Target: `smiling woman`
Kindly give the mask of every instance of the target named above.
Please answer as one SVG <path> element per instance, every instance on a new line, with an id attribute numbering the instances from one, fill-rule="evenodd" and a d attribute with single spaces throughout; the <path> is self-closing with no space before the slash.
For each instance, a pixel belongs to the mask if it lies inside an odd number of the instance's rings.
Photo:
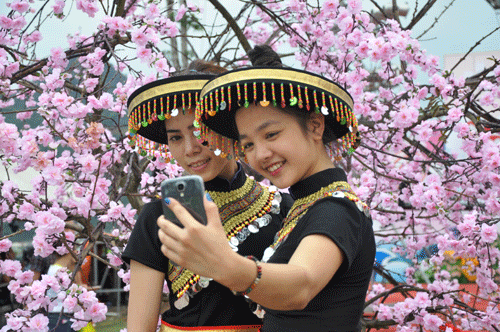
<path id="1" fill-rule="evenodd" d="M 199 60 L 192 63 L 181 75 L 150 83 L 138 89 L 129 97 L 129 130 L 135 143 L 143 156 L 156 151 L 166 157 L 168 152 L 187 173 L 199 175 L 204 179 L 205 188 L 213 199 L 222 217 L 219 223 L 223 230 L 223 240 L 225 245 L 242 255 L 253 255 L 260 258 L 278 230 L 282 220 L 291 203 L 290 197 L 269 189 L 247 177 L 240 164 L 234 159 L 223 158 L 219 150 L 216 154 L 208 148 L 215 142 L 206 142 L 195 137 L 199 129 L 194 126 L 194 109 L 201 88 L 209 79 L 225 69 L 204 61 Z M 170 309 L 162 314 L 161 331 L 179 331 L 186 327 L 193 331 L 202 326 L 204 331 L 220 330 L 229 331 L 255 331 L 260 327 L 261 319 L 254 315 L 245 299 L 235 296 L 225 287 L 176 264 L 161 253 L 156 220 L 163 212 L 160 199 L 144 206 L 132 233 L 122 258 L 131 265 L 130 295 L 128 308 L 127 327 L 129 332 L 156 330 L 163 286 L 165 278 L 170 291 L 169 298 Z"/>
<path id="2" fill-rule="evenodd" d="M 223 74 L 209 81 L 203 88 L 197 120 L 201 123 L 201 136 L 220 143 L 220 136 L 230 143 L 217 147 L 229 155 L 233 151 L 225 147 L 235 144 L 251 166 L 280 188 L 288 187 L 295 201 L 272 244 L 267 248 L 261 261 L 236 255 L 222 242 L 223 232 L 218 222 L 217 210 L 213 204 L 206 202 L 208 224 L 202 227 L 174 200 L 169 205 L 184 225 L 182 229 L 161 217 L 158 221 L 163 252 L 173 260 L 232 289 L 237 294 L 244 295 L 265 309 L 262 332 L 335 331 L 361 331 L 360 320 L 375 258 L 375 245 L 372 223 L 367 206 L 354 193 L 343 170 L 334 166 L 332 159 L 338 160 L 346 153 L 352 153 L 359 141 L 356 120 L 352 113 L 353 104 L 351 96 L 333 81 L 311 73 L 282 67 L 278 56 L 268 46 L 258 46 L 249 55 L 256 68 L 244 68 Z"/>

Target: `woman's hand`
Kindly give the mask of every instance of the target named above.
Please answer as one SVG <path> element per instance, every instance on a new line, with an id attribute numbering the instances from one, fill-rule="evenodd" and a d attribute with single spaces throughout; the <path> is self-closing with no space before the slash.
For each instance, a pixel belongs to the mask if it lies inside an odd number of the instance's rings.
<path id="1" fill-rule="evenodd" d="M 177 200 L 170 199 L 169 207 L 185 228 L 181 228 L 161 215 L 157 221 L 159 228 L 158 234 L 162 244 L 161 249 L 162 253 L 174 262 L 181 266 L 186 268 L 199 275 L 219 280 L 223 277 L 227 277 L 227 267 L 224 263 L 229 261 L 229 258 L 233 255 L 239 256 L 231 249 L 228 243 L 226 235 L 221 223 L 217 206 L 213 203 L 204 198 L 204 204 L 207 217 L 207 225 L 204 225 L 195 220 L 191 215 Z"/>

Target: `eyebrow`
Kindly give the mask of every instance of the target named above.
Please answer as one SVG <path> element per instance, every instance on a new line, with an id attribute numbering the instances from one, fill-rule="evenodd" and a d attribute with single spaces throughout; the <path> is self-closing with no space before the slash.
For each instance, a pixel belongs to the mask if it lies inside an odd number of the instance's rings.
<path id="1" fill-rule="evenodd" d="M 257 127 L 256 132 L 259 132 L 263 130 L 269 126 L 273 124 L 276 124 L 280 122 L 274 120 L 270 120 L 270 121 L 265 122 Z M 247 138 L 247 135 L 239 135 L 239 140 L 241 140 Z"/>
<path id="2" fill-rule="evenodd" d="M 179 129 L 170 129 L 165 131 L 168 133 L 166 134 L 171 133 L 178 133 L 182 131 Z M 195 128 L 194 125 L 191 125 L 187 128 L 190 130 L 194 129 Z"/>

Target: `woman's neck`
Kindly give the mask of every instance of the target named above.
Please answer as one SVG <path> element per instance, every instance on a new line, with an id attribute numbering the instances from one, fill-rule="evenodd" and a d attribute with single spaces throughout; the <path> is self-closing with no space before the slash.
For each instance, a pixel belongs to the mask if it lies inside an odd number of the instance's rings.
<path id="1" fill-rule="evenodd" d="M 234 177 L 238 169 L 238 167 L 237 162 L 233 159 L 229 161 L 228 162 L 224 168 L 222 169 L 218 175 L 218 177 L 231 181 Z"/>

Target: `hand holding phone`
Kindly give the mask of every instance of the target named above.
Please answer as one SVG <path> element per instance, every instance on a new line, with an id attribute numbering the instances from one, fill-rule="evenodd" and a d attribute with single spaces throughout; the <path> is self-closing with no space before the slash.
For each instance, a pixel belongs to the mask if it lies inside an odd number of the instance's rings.
<path id="1" fill-rule="evenodd" d="M 175 215 L 168 207 L 164 200 L 166 197 L 177 199 L 196 220 L 205 225 L 207 224 L 207 218 L 203 203 L 204 189 L 204 184 L 202 178 L 197 175 L 188 175 L 190 176 L 185 176 L 164 180 L 161 185 L 162 201 L 163 212 L 166 219 L 176 224 L 180 227 L 183 228 L 182 224 Z"/>

